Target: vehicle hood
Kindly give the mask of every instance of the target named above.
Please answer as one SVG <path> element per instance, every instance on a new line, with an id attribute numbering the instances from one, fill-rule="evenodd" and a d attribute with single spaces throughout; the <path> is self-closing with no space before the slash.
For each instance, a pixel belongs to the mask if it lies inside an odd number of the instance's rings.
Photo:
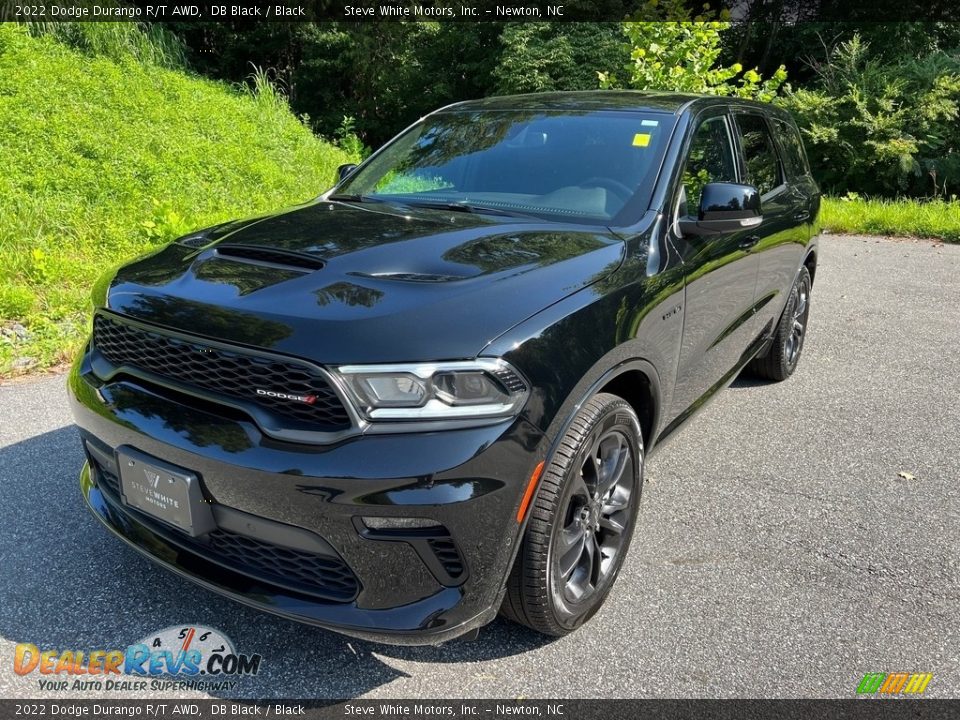
<path id="1" fill-rule="evenodd" d="M 206 337 L 281 352 L 325 363 L 401 362 L 475 357 L 490 341 L 533 314 L 610 274 L 623 261 L 624 243 L 605 228 L 430 209 L 409 209 L 383 204 L 353 204 L 320 201 L 243 224 L 233 223 L 205 236 L 212 242 L 198 249 L 175 243 L 119 269 L 106 286 L 101 302 L 113 311 L 147 322 Z M 286 257 L 270 255 L 271 250 L 294 254 Z"/>

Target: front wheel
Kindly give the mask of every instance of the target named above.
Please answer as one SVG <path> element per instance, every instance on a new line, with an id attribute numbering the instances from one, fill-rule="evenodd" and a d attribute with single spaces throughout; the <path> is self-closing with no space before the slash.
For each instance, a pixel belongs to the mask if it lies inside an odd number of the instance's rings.
<path id="1" fill-rule="evenodd" d="M 809 319 L 811 287 L 812 283 L 808 269 L 802 266 L 793 286 L 785 308 L 774 334 L 773 343 L 764 356 L 756 358 L 752 361 L 749 367 L 752 372 L 762 378 L 777 381 L 785 380 L 792 375 L 797 366 L 802 350 Z"/>
<path id="2" fill-rule="evenodd" d="M 549 466 L 544 470 L 523 541 L 513 568 L 501 612 L 510 619 L 547 635 L 560 636 L 577 629 L 600 608 L 616 579 L 629 546 L 639 506 L 643 465 L 643 441 L 637 416 L 629 404 L 615 395 L 600 393 L 584 404 L 559 444 Z"/>

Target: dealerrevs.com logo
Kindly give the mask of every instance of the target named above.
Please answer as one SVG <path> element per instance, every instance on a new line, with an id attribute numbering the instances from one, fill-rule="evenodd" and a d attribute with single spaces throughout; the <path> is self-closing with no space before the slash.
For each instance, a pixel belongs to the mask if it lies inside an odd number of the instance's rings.
<path id="1" fill-rule="evenodd" d="M 42 650 L 35 644 L 21 643 L 16 646 L 14 658 L 14 672 L 22 677 L 37 673 L 39 689 L 55 691 L 76 690 L 120 691 L 193 689 L 206 691 L 231 690 L 236 686 L 236 677 L 257 675 L 262 663 L 261 654 L 239 654 L 230 639 L 220 631 L 207 627 L 186 625 L 166 628 L 122 649 L 50 649 Z"/>

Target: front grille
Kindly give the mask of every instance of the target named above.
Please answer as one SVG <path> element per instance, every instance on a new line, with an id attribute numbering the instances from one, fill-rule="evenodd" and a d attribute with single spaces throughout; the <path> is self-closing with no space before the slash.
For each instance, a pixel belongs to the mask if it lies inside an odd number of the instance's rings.
<path id="1" fill-rule="evenodd" d="M 234 570 L 268 583 L 289 588 L 337 602 L 349 602 L 359 593 L 359 583 L 355 575 L 341 559 L 278 545 L 218 528 L 208 534 L 206 543 L 184 536 L 178 538 L 178 544 Z M 98 463 L 91 461 L 95 468 L 98 487 L 107 494 L 115 505 L 120 506 L 120 485 L 118 477 Z M 124 506 L 124 512 L 136 516 L 138 521 L 150 527 L 157 524 L 141 512 Z"/>
<path id="2" fill-rule="evenodd" d="M 121 322 L 103 315 L 97 315 L 94 320 L 93 346 L 114 366 L 145 371 L 184 386 L 239 399 L 259 405 L 275 415 L 308 423 L 318 430 L 335 431 L 348 429 L 352 423 L 343 404 L 324 376 L 316 369 L 304 363 L 280 358 L 265 358 L 235 350 L 226 350 L 206 344 L 201 340 L 189 340 Z M 315 399 L 311 403 L 259 394 L 259 390 L 287 395 L 311 396 Z"/>

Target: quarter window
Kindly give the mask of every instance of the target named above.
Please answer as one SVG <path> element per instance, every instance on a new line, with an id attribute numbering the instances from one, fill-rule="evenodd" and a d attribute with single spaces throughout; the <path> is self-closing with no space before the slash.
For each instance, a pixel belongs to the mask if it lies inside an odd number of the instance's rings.
<path id="1" fill-rule="evenodd" d="M 737 182 L 736 169 L 733 151 L 726 121 L 723 117 L 714 117 L 706 120 L 699 125 L 692 138 L 682 180 L 687 205 L 686 209 L 681 207 L 681 215 L 696 212 L 699 206 L 702 189 L 709 182 Z"/>
<path id="2" fill-rule="evenodd" d="M 784 161 L 788 166 L 793 177 L 802 176 L 808 173 L 808 167 L 804 149 L 796 128 L 784 120 L 774 119 L 774 125 L 785 156 Z"/>
<path id="3" fill-rule="evenodd" d="M 782 175 L 776 150 L 768 127 L 763 117 L 759 115 L 748 114 L 738 116 L 737 123 L 739 128 L 741 145 L 745 164 L 746 182 L 755 186 L 762 195 L 768 193 L 782 183 Z"/>

